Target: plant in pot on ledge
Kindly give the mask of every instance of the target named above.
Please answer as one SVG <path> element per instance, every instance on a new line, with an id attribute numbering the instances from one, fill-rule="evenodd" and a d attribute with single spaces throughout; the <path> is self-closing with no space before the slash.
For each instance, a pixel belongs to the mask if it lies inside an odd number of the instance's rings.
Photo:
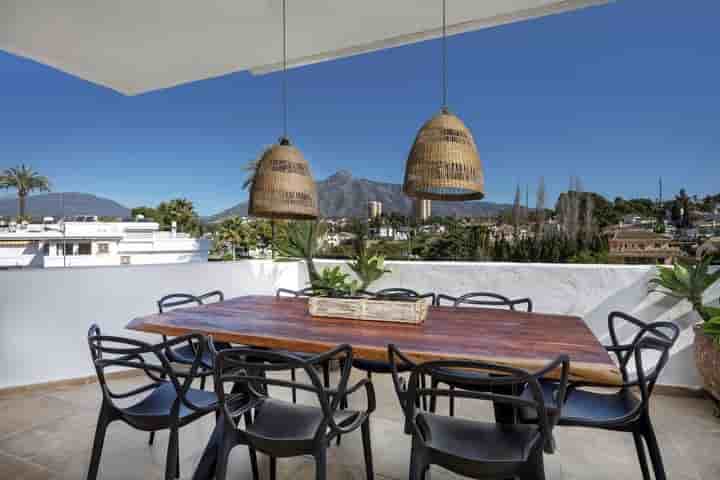
<path id="1" fill-rule="evenodd" d="M 693 310 L 703 319 L 695 328 L 695 354 L 698 371 L 703 379 L 705 389 L 714 399 L 716 403 L 716 415 L 720 415 L 720 308 L 703 305 L 703 295 L 720 277 L 720 269 L 710 274 L 710 266 L 713 260 L 713 256 L 707 255 L 696 263 L 682 262 L 675 262 L 672 268 L 666 267 L 659 267 L 656 277 L 649 281 L 649 285 L 653 291 L 678 299 L 688 300 L 692 305 Z"/>
<path id="2" fill-rule="evenodd" d="M 377 280 L 384 274 L 391 271 L 384 269 L 384 257 L 380 255 L 370 255 L 365 247 L 365 237 L 361 225 L 354 228 L 356 236 L 355 243 L 355 258 L 347 264 L 360 280 L 350 280 L 350 274 L 343 272 L 340 266 L 326 267 L 322 271 L 318 271 L 314 263 L 314 259 L 320 240 L 326 231 L 325 225 L 319 222 L 307 221 L 294 221 L 287 224 L 284 234 L 279 237 L 275 246 L 276 250 L 281 257 L 305 260 L 308 271 L 309 285 L 320 291 L 324 291 L 330 296 L 353 296 L 359 291 L 367 289 L 371 283 Z"/>

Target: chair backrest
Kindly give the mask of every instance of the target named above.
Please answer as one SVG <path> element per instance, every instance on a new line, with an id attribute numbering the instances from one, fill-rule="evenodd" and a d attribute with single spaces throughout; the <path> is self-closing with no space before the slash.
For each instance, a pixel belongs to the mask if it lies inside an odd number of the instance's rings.
<path id="1" fill-rule="evenodd" d="M 492 292 L 472 292 L 456 297 L 440 293 L 437 297 L 436 305 L 441 307 L 443 301 L 447 302 L 455 307 L 473 306 L 506 308 L 515 311 L 519 305 L 524 310 L 528 312 L 533 312 L 533 305 L 531 299 L 527 298 L 514 299 Z"/>
<path id="2" fill-rule="evenodd" d="M 87 339 L 92 359 L 103 395 L 104 401 L 117 410 L 125 413 L 125 408 L 118 405 L 117 400 L 134 398 L 149 392 L 169 382 L 174 388 L 177 394 L 176 409 L 182 404 L 194 411 L 205 412 L 212 410 L 212 408 L 198 406 L 189 399 L 187 395 L 193 380 L 204 368 L 201 359 L 206 347 L 206 338 L 199 334 L 191 334 L 154 344 L 128 338 L 102 335 L 99 325 L 94 324 L 88 330 Z M 142 370 L 148 379 L 146 384 L 126 390 L 116 391 L 110 386 L 105 371 L 118 367 Z M 193 363 L 187 368 L 175 370 L 165 354 L 166 350 L 183 344 L 188 342 L 196 353 Z"/>
<path id="3" fill-rule="evenodd" d="M 308 297 L 326 295 L 333 293 L 333 291 L 329 289 L 320 288 L 316 287 L 307 287 L 298 291 L 283 288 L 279 288 L 276 292 L 276 297 Z"/>
<path id="4" fill-rule="evenodd" d="M 224 301 L 224 295 L 220 290 L 216 290 L 199 295 L 194 295 L 186 293 L 175 293 L 163 296 L 157 303 L 159 313 L 163 313 L 168 310 L 175 308 L 193 305 L 197 306 L 202 305 L 210 299 L 215 298 L 217 302 Z"/>
<path id="5" fill-rule="evenodd" d="M 396 288 L 388 288 L 373 292 L 362 292 L 368 295 L 378 298 L 387 298 L 391 299 L 400 298 L 412 298 L 429 299 L 434 306 L 435 302 L 435 293 L 420 293 L 411 289 L 395 287 Z"/>
<path id="6" fill-rule="evenodd" d="M 216 352 L 215 375 L 215 384 L 216 394 L 229 427 L 236 428 L 232 420 L 249 409 L 262 404 L 269 396 L 269 387 L 293 389 L 315 393 L 323 413 L 323 420 L 315 433 L 316 440 L 329 429 L 340 432 L 340 426 L 336 424 L 334 417 L 346 392 L 352 367 L 352 348 L 348 345 L 341 345 L 333 349 L 310 358 L 301 358 L 290 353 L 249 347 L 232 348 Z M 332 359 L 338 359 L 342 367 L 339 380 L 336 388 L 326 389 L 317 372 L 317 367 Z M 297 369 L 304 371 L 309 381 L 291 381 L 276 377 L 275 373 Z M 225 393 L 229 385 L 235 386 L 235 390 Z M 247 435 L 244 431 L 240 435 Z M 210 345 L 211 351 L 215 349 Z"/>
<path id="7" fill-rule="evenodd" d="M 673 323 L 664 321 L 647 323 L 625 313 L 614 311 L 609 314 L 608 319 L 609 332 L 612 344 L 605 347 L 609 352 L 616 355 L 624 383 L 626 387 L 638 386 L 646 389 L 647 397 L 651 395 L 658 377 L 667 362 L 666 356 L 679 337 L 680 331 L 679 327 Z M 633 381 L 628 368 L 633 358 L 637 380 Z M 625 330 L 624 338 L 630 338 L 629 342 L 623 343 L 620 339 L 620 330 Z M 648 363 L 648 358 L 655 358 L 652 364 Z M 639 344 L 648 339 L 642 348 Z M 639 366 L 647 370 L 641 373 Z M 657 339 L 660 343 L 652 342 Z M 638 383 L 645 383 L 644 387 Z M 642 355 L 647 352 L 651 355 Z"/>
<path id="8" fill-rule="evenodd" d="M 540 371 L 532 373 L 512 367 L 484 362 L 461 360 L 451 360 L 433 361 L 416 364 L 412 369 L 406 388 L 400 397 L 406 420 L 412 432 L 421 438 L 425 438 L 424 427 L 418 424 L 416 412 L 420 397 L 449 396 L 489 401 L 518 408 L 527 407 L 537 412 L 537 423 L 546 451 L 552 451 L 554 447 L 551 433 L 553 426 L 548 414 L 546 405 L 552 403 L 544 398 L 539 379 L 560 368 L 560 383 L 555 408 L 561 408 L 561 400 L 567 387 L 569 364 L 567 355 L 561 355 Z M 429 376 L 435 385 L 435 380 L 447 385 L 472 384 L 474 388 L 470 390 L 433 387 L 423 389 L 420 382 L 421 376 Z M 531 396 L 518 396 L 495 392 L 495 387 L 517 387 L 517 392 L 527 388 Z M 398 359 L 404 362 L 410 361 L 397 348 L 391 345 L 389 351 L 391 363 Z M 393 376 L 397 375 L 397 369 L 393 365 Z M 477 371 L 478 375 L 467 375 L 472 371 Z"/>

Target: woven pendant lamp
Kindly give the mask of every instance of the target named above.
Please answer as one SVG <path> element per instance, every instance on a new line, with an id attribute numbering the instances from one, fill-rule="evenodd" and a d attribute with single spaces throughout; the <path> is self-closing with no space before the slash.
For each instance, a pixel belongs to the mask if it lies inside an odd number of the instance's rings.
<path id="1" fill-rule="evenodd" d="M 249 214 L 253 216 L 276 219 L 315 219 L 319 216 L 316 185 L 311 174 L 309 165 L 299 150 L 290 144 L 289 140 L 283 137 L 278 144 L 272 146 L 266 150 L 259 161 L 251 187 L 249 205 Z"/>
<path id="2" fill-rule="evenodd" d="M 407 159 L 403 190 L 407 196 L 423 199 L 446 201 L 462 201 L 483 199 L 484 195 L 484 177 L 481 161 L 471 132 L 457 116 L 449 112 L 447 105 L 447 59 L 446 36 L 446 0 L 443 0 L 443 34 L 442 38 L 443 56 L 443 105 L 441 111 L 422 126 L 416 137 Z"/>
<path id="3" fill-rule="evenodd" d="M 253 178 L 250 184 L 249 207 L 248 212 L 251 216 L 276 219 L 314 220 L 319 217 L 317 190 L 309 165 L 300 151 L 290 143 L 287 134 L 287 55 L 286 0 L 282 1 L 283 34 L 283 80 L 282 84 L 283 122 L 283 134 L 278 143 L 265 150 L 256 165 Z"/>

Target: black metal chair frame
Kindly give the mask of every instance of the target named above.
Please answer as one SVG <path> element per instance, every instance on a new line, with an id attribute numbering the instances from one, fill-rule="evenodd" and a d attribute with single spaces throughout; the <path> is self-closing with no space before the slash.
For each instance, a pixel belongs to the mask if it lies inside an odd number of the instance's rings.
<path id="1" fill-rule="evenodd" d="M 375 292 L 361 290 L 360 294 L 380 299 L 403 299 L 407 298 L 420 299 L 429 299 L 431 305 L 435 305 L 436 297 L 435 293 L 429 293 L 421 294 L 416 291 L 409 289 L 396 287 L 383 289 Z M 376 361 L 369 361 L 361 359 L 355 359 L 353 362 L 353 367 L 366 373 L 367 377 L 372 380 L 372 374 L 386 374 L 391 373 L 391 366 L 390 362 Z M 423 408 L 427 409 L 426 399 L 423 397 Z M 424 378 L 420 381 L 425 382 Z"/>
<path id="2" fill-rule="evenodd" d="M 465 305 L 496 307 L 505 307 L 512 311 L 516 311 L 518 305 L 526 305 L 525 311 L 529 312 L 533 312 L 533 304 L 530 298 L 510 299 L 510 298 L 496 293 L 488 292 L 471 292 L 458 297 L 443 294 L 439 294 L 436 298 L 436 306 L 441 306 L 442 301 L 445 300 L 452 302 L 452 307 L 461 308 Z M 514 421 L 515 410 L 508 408 L 503 405 L 499 404 L 495 406 L 496 420 L 499 422 L 509 422 Z M 449 386 L 451 392 L 458 388 L 474 388 L 472 383 L 457 383 Z M 454 416 L 455 410 L 455 400 L 453 395 L 449 395 L 449 412 L 450 416 Z M 431 397 L 430 404 L 430 411 L 435 413 L 437 400 L 435 397 Z M 437 388 L 439 379 L 433 379 L 432 388 Z M 503 392 L 516 394 L 519 392 Z"/>
<path id="3" fill-rule="evenodd" d="M 432 361 L 415 365 L 405 386 L 397 378 L 397 369 L 394 369 L 395 384 L 406 419 L 406 428 L 413 437 L 410 465 L 410 480 L 419 480 L 423 478 L 430 465 L 437 465 L 464 476 L 481 479 L 497 478 L 502 479 L 516 476 L 521 479 L 544 479 L 544 465 L 543 452 L 552 453 L 556 447 L 552 435 L 553 425 L 550 421 L 539 379 L 553 371 L 561 370 L 561 389 L 567 385 L 569 362 L 567 355 L 562 355 L 539 371 L 531 373 L 515 368 L 482 362 L 457 360 Z M 416 411 L 420 396 L 451 396 L 491 401 L 495 404 L 505 404 L 514 409 L 530 408 L 537 412 L 538 420 L 536 424 L 540 439 L 531 445 L 522 445 L 530 448 L 522 461 L 512 462 L 490 458 L 472 459 L 453 449 L 452 439 L 446 448 L 437 448 L 445 439 L 448 432 L 433 439 L 433 433 L 426 421 L 426 415 L 436 418 L 435 414 L 420 413 Z M 465 372 L 469 369 L 495 373 L 495 375 L 475 375 L 471 381 L 475 388 L 452 391 L 446 389 L 424 388 L 419 384 L 422 377 L 438 378 L 445 384 L 454 384 L 459 371 L 464 372 L 457 378 L 467 382 Z M 532 392 L 531 398 L 495 393 L 496 386 L 504 390 L 515 390 L 516 386 L 525 388 Z M 388 347 L 390 360 L 394 364 L 398 358 L 405 363 L 409 361 L 393 344 Z M 464 421 L 466 425 L 473 423 L 480 426 L 482 422 Z M 507 425 L 500 429 L 512 429 L 518 427 Z M 561 408 L 559 398 L 555 408 Z M 461 434 L 462 429 L 452 433 Z M 483 443 L 483 439 L 478 439 L 479 444 Z"/>
<path id="4" fill-rule="evenodd" d="M 370 434 L 370 417 L 376 406 L 375 393 L 371 381 L 363 379 L 348 389 L 348 383 L 351 371 L 352 349 L 349 345 L 342 345 L 330 351 L 306 359 L 290 353 L 252 348 L 234 348 L 218 352 L 216 359 L 215 377 L 216 393 L 221 405 L 218 424 L 222 429 L 215 475 L 217 480 L 225 480 L 227 473 L 227 463 L 230 452 L 236 445 L 249 445 L 254 478 L 258 480 L 255 452 L 259 451 L 270 456 L 270 479 L 276 479 L 277 458 L 305 455 L 312 455 L 316 462 L 316 479 L 322 480 L 326 478 L 327 457 L 326 452 L 333 439 L 361 428 L 367 480 L 374 478 Z M 304 405 L 287 404 L 287 408 L 305 412 L 309 408 L 317 408 L 322 418 L 311 437 L 305 438 L 288 438 L 289 432 L 281 438 L 273 438 L 262 432 L 253 431 L 253 426 L 265 422 L 273 422 L 274 418 L 261 418 L 265 403 L 273 400 L 269 396 L 269 387 L 296 389 L 315 393 L 320 407 L 311 407 Z M 325 388 L 316 371 L 317 366 L 336 358 L 344 359 L 343 368 L 336 389 Z M 341 401 L 364 387 L 367 398 L 367 407 L 364 411 L 352 412 L 340 410 Z M 310 383 L 282 380 L 267 374 L 291 369 L 303 369 Z M 246 392 L 235 390 L 230 394 L 225 393 L 226 384 L 245 386 Z M 286 423 L 272 425 L 273 430 L 291 426 Z M 239 428 L 239 417 L 245 420 L 245 429 Z M 337 415 L 342 412 L 344 416 L 342 420 L 337 420 Z M 299 415 L 297 422 L 303 421 Z M 245 402 L 246 394 L 250 400 Z M 234 395 L 239 395 L 237 402 Z"/>
<path id="5" fill-rule="evenodd" d="M 561 415 L 557 422 L 559 426 L 567 426 L 584 427 L 632 433 L 642 473 L 644 480 L 651 480 L 643 439 L 647 447 L 656 480 L 666 479 L 661 453 L 650 417 L 649 408 L 650 399 L 659 375 L 669 360 L 669 352 L 680 334 L 678 326 L 670 322 L 662 322 L 646 323 L 623 312 L 611 312 L 608 318 L 609 330 L 612 344 L 605 347 L 609 353 L 616 355 L 623 382 L 616 394 L 634 395 L 633 391 L 639 390 L 640 394 L 639 402 L 624 415 L 610 420 L 572 417 Z M 617 385 L 606 385 L 590 382 L 571 382 L 564 397 L 564 403 L 573 402 L 573 394 L 583 387 L 606 387 L 618 389 Z M 617 332 L 618 320 L 626 322 L 638 329 L 629 344 L 620 344 Z M 643 357 L 643 351 L 655 350 L 659 355 L 656 364 L 646 372 Z M 637 378 L 632 380 L 627 368 L 633 359 Z"/>
<path id="6" fill-rule="evenodd" d="M 277 297 L 287 296 L 296 297 L 305 297 L 321 295 L 329 292 L 329 290 L 314 288 L 316 287 L 308 287 L 298 291 L 295 291 L 283 288 L 278 289 L 276 293 Z M 330 366 L 328 361 L 319 366 L 322 368 L 323 376 L 323 381 L 326 388 L 329 388 L 330 384 Z M 289 352 L 302 358 L 311 358 L 314 356 L 303 352 Z M 292 382 L 296 381 L 296 370 L 291 368 L 290 373 Z M 292 389 L 292 396 L 294 404 L 297 400 L 297 393 L 295 389 Z"/>
<path id="7" fill-rule="evenodd" d="M 517 310 L 516 306 L 521 305 L 526 305 L 525 311 L 529 312 L 533 312 L 533 304 L 530 298 L 511 299 L 508 297 L 492 292 L 471 292 L 458 297 L 442 294 L 438 294 L 435 302 L 435 306 L 442 306 L 442 300 L 450 302 L 455 308 L 464 305 L 496 306 L 509 307 L 513 312 Z M 487 298 L 489 300 L 476 300 L 475 297 Z"/>
<path id="8" fill-rule="evenodd" d="M 97 324 L 89 328 L 87 340 L 103 397 L 97 425 L 87 480 L 96 480 L 108 424 L 120 420 L 138 430 L 152 432 L 168 429 L 170 433 L 166 464 L 166 480 L 179 478 L 179 429 L 218 409 L 217 399 L 213 393 L 191 389 L 191 383 L 204 368 L 201 359 L 206 343 L 205 337 L 198 334 L 185 335 L 154 345 L 137 340 L 113 336 L 103 336 Z M 105 371 L 114 367 L 128 368 L 142 370 L 151 382 L 121 393 L 113 390 L 106 380 Z M 195 360 L 187 371 L 176 371 L 164 352 L 189 341 L 196 352 Z M 124 408 L 117 405 L 116 400 L 131 399 L 138 396 L 138 403 Z M 143 403 L 142 394 L 148 394 L 146 398 L 156 396 L 151 406 Z M 200 395 L 213 401 L 199 404 L 192 399 Z M 153 363 L 149 362 L 146 357 L 151 358 Z"/>

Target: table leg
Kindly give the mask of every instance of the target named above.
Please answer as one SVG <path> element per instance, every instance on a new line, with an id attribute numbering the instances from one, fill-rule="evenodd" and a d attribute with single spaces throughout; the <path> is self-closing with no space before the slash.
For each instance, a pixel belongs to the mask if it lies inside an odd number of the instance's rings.
<path id="1" fill-rule="evenodd" d="M 192 478 L 194 480 L 210 480 L 214 478 L 220 441 L 221 443 L 223 436 L 222 428 L 223 430 L 222 422 L 217 422 L 199 463 Z"/>

